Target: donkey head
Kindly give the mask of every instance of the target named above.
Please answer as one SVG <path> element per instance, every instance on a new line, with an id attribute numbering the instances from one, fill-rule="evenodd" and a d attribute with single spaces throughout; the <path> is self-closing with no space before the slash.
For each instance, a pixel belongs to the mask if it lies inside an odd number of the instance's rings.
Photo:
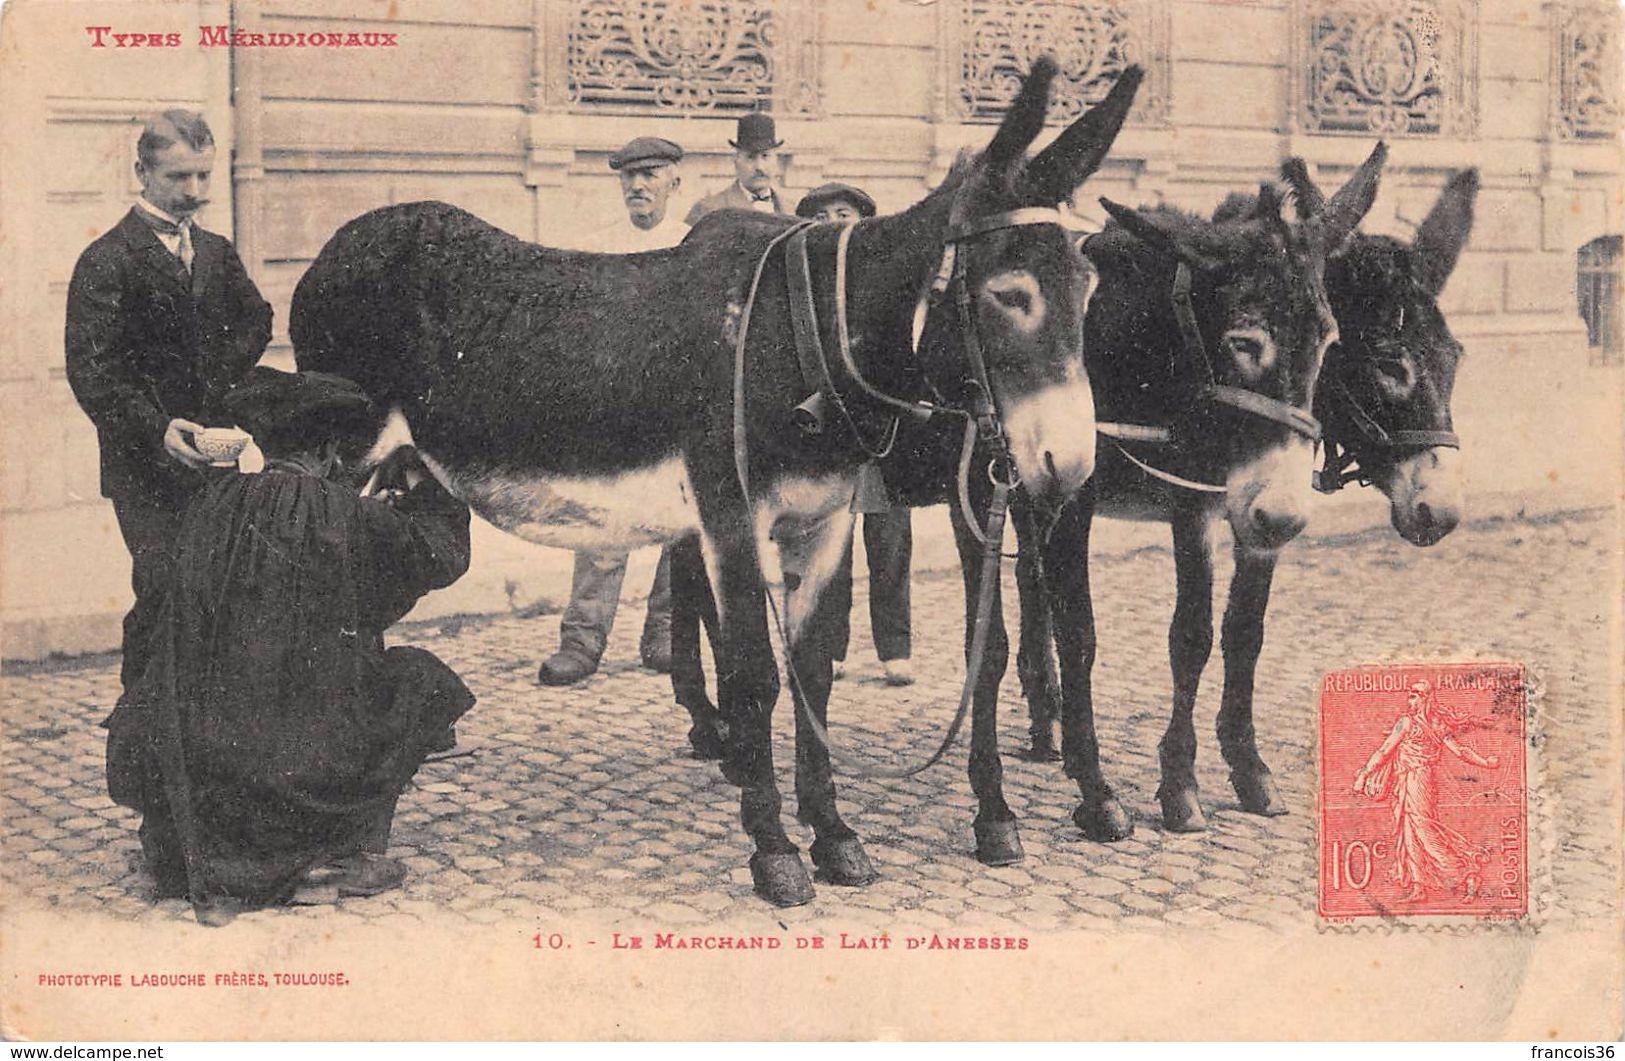
<path id="1" fill-rule="evenodd" d="M 1162 255 L 1184 265 L 1190 274 L 1191 305 L 1202 350 L 1184 352 L 1185 370 L 1196 374 L 1205 358 L 1215 385 L 1267 398 L 1276 411 L 1309 413 L 1325 351 L 1339 335 L 1325 294 L 1324 272 L 1327 253 L 1345 241 L 1373 202 L 1385 152 L 1381 145 L 1331 200 L 1315 199 L 1296 223 L 1283 219 L 1280 193 L 1266 184 L 1246 212 L 1227 211 L 1213 223 L 1164 210 L 1137 211 L 1102 200 L 1112 217 Z M 1306 526 L 1312 493 L 1315 440 L 1279 415 L 1261 415 L 1232 404 L 1197 400 L 1202 435 L 1224 446 L 1227 515 L 1240 546 L 1256 550 L 1275 550 Z"/>
<path id="2" fill-rule="evenodd" d="M 1077 490 L 1093 472 L 1095 457 L 1094 406 L 1083 358 L 1083 321 L 1099 274 L 1079 252 L 1077 236 L 1052 219 L 1011 216 L 1013 210 L 1058 207 L 1102 163 L 1128 113 L 1142 75 L 1138 67 L 1127 69 L 1104 100 L 1059 134 L 1052 144 L 1029 160 L 1025 151 L 1042 130 L 1056 64 L 1046 56 L 1036 63 L 987 149 L 955 169 L 939 194 L 948 197 L 946 242 L 952 246 L 962 283 L 950 287 L 947 303 L 931 315 L 921 349 L 921 365 L 951 402 L 973 403 L 982 387 L 975 370 L 975 350 L 980 349 L 990 401 L 1002 418 L 1018 473 L 1030 491 L 1057 495 Z"/>
<path id="3" fill-rule="evenodd" d="M 1330 257 L 1326 267 L 1326 286 L 1342 339 L 1328 355 L 1315 407 L 1329 438 L 1348 451 L 1362 472 L 1390 498 L 1392 525 L 1408 542 L 1426 547 L 1450 533 L 1460 519 L 1462 494 L 1457 450 L 1429 437 L 1452 433 L 1451 397 L 1462 346 L 1451 333 L 1436 301 L 1470 233 L 1479 174 L 1470 168 L 1451 177 L 1409 246 L 1388 237 L 1356 234 L 1345 250 Z"/>

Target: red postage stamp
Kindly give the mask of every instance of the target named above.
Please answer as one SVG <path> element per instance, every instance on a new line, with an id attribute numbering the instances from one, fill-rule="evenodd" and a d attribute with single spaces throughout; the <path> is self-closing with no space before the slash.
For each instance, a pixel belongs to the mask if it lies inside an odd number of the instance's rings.
<path id="1" fill-rule="evenodd" d="M 1525 742 L 1526 698 L 1523 666 L 1510 663 L 1375 665 L 1325 674 L 1320 696 L 1319 913 L 1324 918 L 1455 916 L 1499 920 L 1522 918 L 1528 911 L 1529 861 Z"/>

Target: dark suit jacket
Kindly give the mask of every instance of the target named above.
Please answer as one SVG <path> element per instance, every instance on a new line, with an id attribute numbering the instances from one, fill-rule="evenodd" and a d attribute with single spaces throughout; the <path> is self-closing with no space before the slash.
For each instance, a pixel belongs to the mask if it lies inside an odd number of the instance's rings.
<path id="1" fill-rule="evenodd" d="M 751 195 L 741 187 L 737 180 L 723 189 L 696 202 L 685 217 L 685 221 L 691 226 L 707 214 L 722 209 L 754 209 Z M 784 214 L 777 188 L 771 190 L 774 212 Z"/>
<path id="2" fill-rule="evenodd" d="M 161 441 L 170 419 L 179 417 L 210 426 L 230 426 L 218 403 L 258 360 L 270 339 L 272 314 L 227 239 L 193 226 L 194 261 L 191 275 L 133 209 L 115 228 L 92 243 L 78 259 L 68 293 L 65 340 L 67 376 L 78 402 L 97 427 L 100 445 L 102 494 L 110 498 L 146 493 L 181 501 L 202 483 L 201 475 L 172 459 Z"/>

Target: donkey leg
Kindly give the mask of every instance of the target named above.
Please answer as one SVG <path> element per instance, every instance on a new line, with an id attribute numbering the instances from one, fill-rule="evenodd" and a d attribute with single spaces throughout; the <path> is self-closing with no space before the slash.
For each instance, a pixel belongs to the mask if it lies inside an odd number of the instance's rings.
<path id="1" fill-rule="evenodd" d="M 841 628 L 839 608 L 850 609 L 850 598 L 823 592 L 850 549 L 852 514 L 844 508 L 818 521 L 803 523 L 782 534 L 775 532 L 786 589 L 787 636 L 790 642 L 796 733 L 796 787 L 799 819 L 814 829 L 815 839 L 811 849 L 817 879 L 838 885 L 864 886 L 880 878 L 856 833 L 839 816 L 828 745 L 818 732 L 826 727 L 833 673 L 832 660 Z"/>
<path id="2" fill-rule="evenodd" d="M 1076 780 L 1082 798 L 1072 817 L 1087 839 L 1108 843 L 1133 835 L 1133 822 L 1102 773 L 1092 700 L 1092 675 L 1097 645 L 1088 568 L 1088 549 L 1095 499 L 1094 488 L 1089 485 L 1063 509 L 1045 547 L 1046 592 L 1054 614 L 1055 633 L 1060 664 L 1062 695 L 1062 744 L 1066 775 Z"/>
<path id="3" fill-rule="evenodd" d="M 670 675 L 674 698 L 690 715 L 692 724 L 687 736 L 694 758 L 710 760 L 722 759 L 727 733 L 720 714 L 708 695 L 699 639 L 700 624 L 703 620 L 715 643 L 715 604 L 705 570 L 698 536 L 688 536 L 673 543 L 670 549 L 672 595 L 672 616 L 671 639 L 672 665 Z"/>
<path id="4" fill-rule="evenodd" d="M 1206 829 L 1195 774 L 1196 741 L 1193 712 L 1202 673 L 1211 651 L 1213 636 L 1212 609 L 1212 562 L 1210 544 L 1210 521 L 1200 508 L 1177 509 L 1172 519 L 1177 586 L 1175 609 L 1169 632 L 1169 647 L 1173 684 L 1173 705 L 1169 726 L 1159 745 L 1162 777 L 1158 797 L 1162 805 L 1165 828 L 1176 833 Z"/>
<path id="5" fill-rule="evenodd" d="M 719 698 L 728 733 L 723 764 L 724 777 L 741 788 L 741 821 L 756 846 L 750 863 L 755 893 L 777 906 L 799 906 L 812 900 L 815 892 L 798 849 L 785 832 L 781 819 L 782 803 L 775 779 L 772 754 L 772 709 L 778 693 L 777 670 L 768 633 L 763 583 L 755 543 L 748 521 L 739 513 L 733 518 L 707 512 L 703 495 L 701 516 L 713 530 L 705 548 L 719 606 L 721 633 L 717 663 Z"/>
<path id="6" fill-rule="evenodd" d="M 1257 661 L 1263 647 L 1265 615 L 1278 554 L 1253 555 L 1236 548 L 1236 567 L 1220 635 L 1225 668 L 1224 690 L 1216 725 L 1222 752 L 1231 770 L 1231 782 L 1245 811 L 1270 817 L 1289 813 L 1267 767 L 1258 752 L 1253 719 L 1254 681 Z"/>
<path id="7" fill-rule="evenodd" d="M 973 691 L 972 727 L 968 777 L 978 801 L 978 812 L 973 823 L 977 858 L 987 865 L 1009 865 L 1025 858 L 1016 817 L 1007 805 L 1003 793 L 1003 772 L 997 744 L 997 693 L 1008 664 L 1008 641 L 1002 618 L 1000 588 L 995 581 L 981 670 Z M 949 505 L 966 591 L 966 659 L 969 666 L 983 563 L 983 547 L 971 532 L 958 505 Z M 973 502 L 979 510 L 985 508 L 987 491 L 984 486 L 979 497 L 973 484 Z"/>
<path id="8" fill-rule="evenodd" d="M 1061 694 L 1056 678 L 1051 651 L 1053 639 L 1052 616 L 1038 561 L 1038 550 L 1043 547 L 1036 524 L 1036 515 L 1028 503 L 1012 498 L 1011 514 L 1016 528 L 1019 546 L 1015 565 L 1020 619 L 1017 673 L 1028 708 L 1030 746 L 1017 754 L 1030 761 L 1054 761 L 1061 758 L 1054 735 Z"/>

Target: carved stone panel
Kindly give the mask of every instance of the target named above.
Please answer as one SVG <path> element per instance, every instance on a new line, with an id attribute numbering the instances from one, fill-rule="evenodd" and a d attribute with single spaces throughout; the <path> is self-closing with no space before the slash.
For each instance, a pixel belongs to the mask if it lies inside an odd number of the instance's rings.
<path id="1" fill-rule="evenodd" d="M 1620 82 L 1622 67 L 1619 9 L 1610 3 L 1558 4 L 1552 10 L 1553 59 L 1552 80 L 1556 128 L 1561 137 L 1576 140 L 1610 139 L 1616 137 L 1621 115 Z"/>
<path id="2" fill-rule="evenodd" d="M 955 0 L 941 7 L 942 50 L 944 69 L 937 116 L 945 121 L 996 122 L 1003 116 L 1036 57 L 1053 53 L 1062 70 L 1054 85 L 1047 120 L 1051 124 L 1068 123 L 1105 96 L 1123 69 L 1137 63 L 1146 69 L 1147 79 L 1139 91 L 1130 120 L 1139 123 L 1164 123 L 1168 115 L 1168 0 L 1070 0 L 1064 3 Z"/>
<path id="3" fill-rule="evenodd" d="M 1293 72 L 1296 126 L 1303 132 L 1388 137 L 1469 137 L 1476 130 L 1478 63 L 1476 3 L 1467 0 L 1302 0 L 1295 6 L 1297 54 Z"/>
<path id="4" fill-rule="evenodd" d="M 694 115 L 724 115 L 766 110 L 785 116 L 816 115 L 819 106 L 816 13 L 811 0 L 545 0 L 539 26 L 539 109 L 600 113 Z"/>

